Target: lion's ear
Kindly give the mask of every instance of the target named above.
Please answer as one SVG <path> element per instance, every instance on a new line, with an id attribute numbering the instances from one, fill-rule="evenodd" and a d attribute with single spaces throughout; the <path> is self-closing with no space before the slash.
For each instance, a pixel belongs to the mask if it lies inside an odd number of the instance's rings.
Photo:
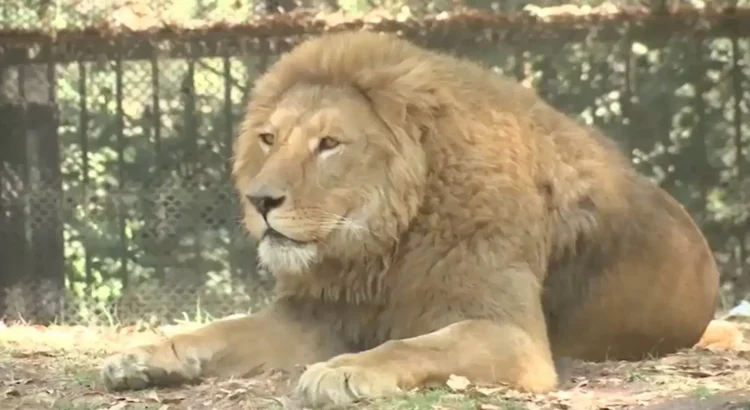
<path id="1" fill-rule="evenodd" d="M 439 96 L 439 84 L 435 82 L 436 76 L 429 64 L 406 60 L 398 64 L 367 72 L 363 72 L 357 82 L 368 97 L 373 103 L 375 109 L 389 125 L 403 128 L 407 125 L 414 126 L 418 129 L 429 126 L 436 114 L 440 111 L 441 103 Z"/>

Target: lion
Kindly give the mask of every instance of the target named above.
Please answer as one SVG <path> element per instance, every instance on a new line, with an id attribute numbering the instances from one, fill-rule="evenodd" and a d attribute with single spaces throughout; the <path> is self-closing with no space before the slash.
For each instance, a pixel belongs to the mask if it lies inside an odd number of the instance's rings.
<path id="1" fill-rule="evenodd" d="M 284 55 L 257 80 L 234 146 L 232 177 L 243 206 L 244 226 L 258 242 L 258 264 L 276 275 L 275 300 L 256 314 L 214 322 L 156 344 L 135 347 L 106 359 L 101 378 L 110 389 L 133 389 L 199 380 L 204 377 L 241 377 L 272 369 L 290 370 L 305 365 L 291 394 L 313 407 L 392 395 L 443 381 L 456 374 L 479 384 L 505 384 L 522 391 L 540 394 L 557 388 L 560 378 L 555 366 L 559 359 L 634 360 L 667 354 L 696 345 L 713 318 L 718 298 L 719 272 L 708 243 L 685 209 L 661 188 L 637 172 L 612 140 L 560 113 L 527 88 L 479 64 L 425 48 L 394 35 L 362 31 L 325 34 L 303 42 Z"/>

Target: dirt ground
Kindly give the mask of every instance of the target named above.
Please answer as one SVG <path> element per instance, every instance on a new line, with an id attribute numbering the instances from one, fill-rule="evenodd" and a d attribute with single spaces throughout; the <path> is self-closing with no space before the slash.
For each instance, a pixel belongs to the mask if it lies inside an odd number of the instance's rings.
<path id="1" fill-rule="evenodd" d="M 61 409 L 74 410 L 93 409 L 126 410 L 210 409 L 301 410 L 285 397 L 294 376 L 274 373 L 251 379 L 218 380 L 210 379 L 196 385 L 167 389 L 157 389 L 117 394 L 106 392 L 98 379 L 98 365 L 103 357 L 127 345 L 146 342 L 195 325 L 170 326 L 148 331 L 137 331 L 133 328 L 97 328 L 78 326 L 33 326 L 21 324 L 4 324 L 0 321 L 0 406 L 3 410 L 16 409 Z M 688 350 L 661 359 L 638 362 L 574 363 L 571 373 L 559 390 L 545 395 L 524 394 L 502 387 L 471 386 L 465 378 L 453 377 L 445 385 L 426 390 L 410 392 L 402 397 L 357 404 L 350 409 L 403 410 L 530 410 L 553 409 L 573 410 L 624 409 L 636 408 L 651 410 L 750 410 L 750 324 L 739 324 L 746 335 L 745 344 L 737 351 Z"/>

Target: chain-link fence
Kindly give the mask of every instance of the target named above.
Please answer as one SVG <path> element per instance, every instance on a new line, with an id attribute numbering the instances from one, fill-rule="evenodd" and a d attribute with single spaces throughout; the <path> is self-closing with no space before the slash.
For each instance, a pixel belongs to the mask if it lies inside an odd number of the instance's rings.
<path id="1" fill-rule="evenodd" d="M 748 251 L 750 184 L 747 174 L 749 127 L 750 3 L 628 2 L 558 5 L 553 2 L 432 1 L 391 0 L 376 4 L 349 0 L 304 3 L 236 0 L 145 1 L 40 0 L 23 2 L 3 0 L 0 12 L 0 252 L 0 314 L 32 321 L 98 322 L 103 323 L 219 316 L 245 311 L 266 302 L 273 279 L 256 270 L 253 244 L 239 223 L 240 209 L 228 174 L 232 143 L 251 82 L 280 54 L 307 36 L 327 30 L 364 28 L 397 32 L 422 44 L 479 60 L 531 87 L 558 108 L 600 128 L 619 141 L 642 172 L 654 178 L 687 207 L 706 233 L 721 265 L 728 298 L 744 297 L 750 290 Z"/>

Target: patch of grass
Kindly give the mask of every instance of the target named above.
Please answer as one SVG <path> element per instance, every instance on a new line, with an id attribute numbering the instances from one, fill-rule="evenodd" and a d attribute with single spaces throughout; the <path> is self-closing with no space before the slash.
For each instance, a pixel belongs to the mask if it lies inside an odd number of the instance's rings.
<path id="1" fill-rule="evenodd" d="M 412 393 L 408 395 L 399 397 L 370 402 L 356 407 L 362 409 L 393 410 L 475 410 L 479 409 L 498 410 L 523 410 L 527 408 L 523 403 L 491 397 L 479 398 L 461 393 L 453 392 L 448 389 L 438 388 L 431 388 Z"/>
<path id="2" fill-rule="evenodd" d="M 647 375 L 637 369 L 633 369 L 635 370 L 629 372 L 626 377 L 626 381 L 631 383 L 641 381 L 645 381 L 648 379 Z"/>
<path id="3" fill-rule="evenodd" d="M 196 306 L 195 311 L 192 317 L 185 312 L 182 312 L 183 320 L 176 320 L 177 323 L 184 322 L 192 322 L 194 323 L 205 324 L 213 321 L 217 319 L 207 311 L 202 308 L 201 305 L 200 297 L 198 297 L 196 302 Z"/>
<path id="4" fill-rule="evenodd" d="M 94 386 L 98 383 L 100 375 L 98 369 L 88 369 L 74 368 L 76 369 L 66 370 L 65 373 L 69 375 L 74 383 L 81 387 L 90 388 Z"/>
<path id="5" fill-rule="evenodd" d="M 431 410 L 438 406 L 441 406 L 459 410 L 476 408 L 476 401 L 463 395 L 455 394 L 443 389 L 427 389 L 413 395 L 402 402 L 393 408 L 395 410 Z"/>
<path id="6" fill-rule="evenodd" d="M 698 386 L 692 393 L 692 395 L 700 399 L 705 399 L 710 397 L 714 395 L 715 394 L 714 390 L 711 389 L 705 386 Z"/>
<path id="7" fill-rule="evenodd" d="M 444 391 L 435 389 L 431 389 L 418 393 L 411 393 L 406 395 L 389 398 L 374 400 L 355 405 L 354 408 L 364 409 L 365 408 L 376 408 L 380 410 L 432 410 L 446 392 Z"/>

